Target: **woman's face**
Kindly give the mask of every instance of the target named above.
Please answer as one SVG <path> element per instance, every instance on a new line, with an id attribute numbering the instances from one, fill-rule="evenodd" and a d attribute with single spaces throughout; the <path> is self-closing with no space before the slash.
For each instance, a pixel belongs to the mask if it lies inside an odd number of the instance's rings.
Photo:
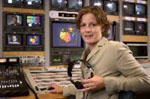
<path id="1" fill-rule="evenodd" d="M 96 44 L 102 37 L 102 32 L 101 27 L 98 23 L 97 25 L 96 17 L 91 13 L 86 13 L 88 14 L 83 15 L 81 19 L 80 29 L 80 33 L 85 43 L 86 43 L 90 46 L 92 46 Z"/>

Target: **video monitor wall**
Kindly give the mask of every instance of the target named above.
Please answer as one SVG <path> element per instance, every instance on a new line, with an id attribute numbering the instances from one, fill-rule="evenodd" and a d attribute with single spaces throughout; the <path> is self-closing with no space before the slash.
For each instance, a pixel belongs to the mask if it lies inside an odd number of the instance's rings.
<path id="1" fill-rule="evenodd" d="M 44 43 L 43 45 L 44 37 L 44 18 L 42 14 L 36 14 L 16 13 L 4 12 L 3 15 L 3 38 L 5 38 L 4 41 L 3 45 L 4 47 L 4 51 L 19 51 L 20 48 L 20 51 L 24 51 L 29 50 L 29 51 L 44 50 Z M 30 38 L 32 37 L 36 37 L 36 39 L 34 38 Z M 18 41 L 15 41 L 16 40 Z"/>

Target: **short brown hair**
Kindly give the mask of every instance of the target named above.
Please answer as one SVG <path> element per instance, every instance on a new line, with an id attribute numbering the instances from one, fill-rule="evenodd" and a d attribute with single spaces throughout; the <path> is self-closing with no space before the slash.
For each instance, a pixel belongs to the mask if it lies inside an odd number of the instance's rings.
<path id="1" fill-rule="evenodd" d="M 76 26 L 79 30 L 80 28 L 80 27 L 82 16 L 88 13 L 92 13 L 96 18 L 97 23 L 100 25 L 101 25 L 102 30 L 103 28 L 102 35 L 103 37 L 107 37 L 108 35 L 108 31 L 110 27 L 110 24 L 107 18 L 107 16 L 105 12 L 100 8 L 96 6 L 85 6 L 87 7 L 83 7 L 79 12 L 76 20 Z"/>

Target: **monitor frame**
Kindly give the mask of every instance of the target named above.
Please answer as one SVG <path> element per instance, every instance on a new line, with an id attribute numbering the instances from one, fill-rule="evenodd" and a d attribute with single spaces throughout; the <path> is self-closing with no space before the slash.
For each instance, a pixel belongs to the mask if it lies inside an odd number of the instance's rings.
<path id="1" fill-rule="evenodd" d="M 27 4 L 27 0 L 24 0 L 24 7 L 26 8 L 39 9 L 44 9 L 44 0 L 41 0 L 42 3 L 38 5 L 29 5 Z M 35 1 L 36 1 L 37 0 L 35 0 Z"/>
<path id="2" fill-rule="evenodd" d="M 138 17 L 147 17 L 147 5 L 146 4 L 142 4 L 136 3 L 138 4 L 135 4 L 135 15 Z M 138 15 L 136 9 L 136 7 L 137 5 L 142 6 L 146 7 L 145 8 L 145 9 L 144 13 L 146 14 L 143 14 Z"/>
<path id="3" fill-rule="evenodd" d="M 136 35 L 143 35 L 147 36 L 147 32 L 149 32 L 147 30 L 148 26 L 147 28 L 147 23 L 145 22 L 136 22 L 135 25 L 135 29 Z M 145 31 L 139 31 L 137 27 L 139 24 L 143 24 L 145 29 Z"/>
<path id="4" fill-rule="evenodd" d="M 124 22 L 123 20 L 123 28 L 124 34 L 131 35 L 135 35 L 135 22 L 133 21 L 129 21 L 125 20 Z M 127 23 L 132 23 L 133 25 L 133 30 L 125 30 L 125 24 Z"/>
<path id="5" fill-rule="evenodd" d="M 2 0 L 4 7 L 20 7 L 18 8 L 22 7 L 20 8 L 24 7 L 24 0 L 20 0 L 22 1 L 22 3 L 18 3 L 14 4 L 16 3 L 12 4 L 10 4 L 9 5 L 8 0 Z"/>

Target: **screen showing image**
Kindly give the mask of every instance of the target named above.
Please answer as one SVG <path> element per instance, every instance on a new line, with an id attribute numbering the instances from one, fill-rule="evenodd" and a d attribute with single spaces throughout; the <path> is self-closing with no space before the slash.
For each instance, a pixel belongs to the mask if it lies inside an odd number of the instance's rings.
<path id="1" fill-rule="evenodd" d="M 101 0 L 90 0 L 90 6 L 96 6 L 104 8 L 103 7 L 103 1 Z"/>
<path id="2" fill-rule="evenodd" d="M 66 6 L 67 1 L 65 0 L 53 0 L 51 1 L 52 7 L 57 8 L 65 8 Z"/>
<path id="3" fill-rule="evenodd" d="M 41 39 L 40 35 L 32 34 L 31 35 L 27 35 L 26 38 L 26 44 L 29 46 L 37 46 L 41 45 Z"/>
<path id="4" fill-rule="evenodd" d="M 67 23 L 63 22 L 65 23 L 59 22 L 53 22 L 52 25 L 52 43 L 53 47 L 80 47 L 82 46 L 81 41 L 81 37 L 79 31 L 78 29 L 77 31 L 75 24 L 73 23 Z"/>
<path id="5" fill-rule="evenodd" d="M 123 7 L 124 11 L 124 15 L 125 15 L 133 16 L 134 14 L 134 10 L 135 12 L 134 8 L 134 4 L 130 3 L 124 3 Z"/>
<path id="6" fill-rule="evenodd" d="M 12 34 L 8 34 L 7 37 L 7 44 L 10 45 L 21 45 L 22 43 L 22 35 Z"/>
<path id="7" fill-rule="evenodd" d="M 70 9 L 74 9 L 78 10 L 82 8 L 83 4 L 83 0 L 68 0 L 68 8 Z"/>
<path id="8" fill-rule="evenodd" d="M 21 15 L 19 15 L 15 14 L 17 15 L 6 15 L 6 19 L 8 27 L 9 26 L 21 26 L 23 24 L 23 20 Z"/>
<path id="9" fill-rule="evenodd" d="M 8 4 L 22 4 L 23 2 L 23 0 L 6 0 L 4 1 Z"/>
<path id="10" fill-rule="evenodd" d="M 134 22 L 125 21 L 124 24 L 124 30 L 127 31 L 134 31 Z"/>
<path id="11" fill-rule="evenodd" d="M 117 3 L 116 2 L 106 1 L 105 0 L 104 10 L 109 13 L 117 12 Z"/>
<path id="12" fill-rule="evenodd" d="M 26 19 L 27 26 L 31 27 L 36 26 L 41 26 L 42 17 L 40 16 L 32 15 L 28 15 L 27 14 Z"/>
<path id="13" fill-rule="evenodd" d="M 25 0 L 26 4 L 29 5 L 39 5 L 43 4 L 42 0 Z"/>
<path id="14" fill-rule="evenodd" d="M 135 28 L 136 32 L 146 32 L 147 27 L 146 23 L 137 23 L 135 24 L 136 28 L 135 26 L 136 30 Z"/>
<path id="15" fill-rule="evenodd" d="M 141 4 L 137 4 L 136 3 L 135 8 L 136 15 L 141 16 L 147 15 L 146 14 L 146 6 Z"/>

